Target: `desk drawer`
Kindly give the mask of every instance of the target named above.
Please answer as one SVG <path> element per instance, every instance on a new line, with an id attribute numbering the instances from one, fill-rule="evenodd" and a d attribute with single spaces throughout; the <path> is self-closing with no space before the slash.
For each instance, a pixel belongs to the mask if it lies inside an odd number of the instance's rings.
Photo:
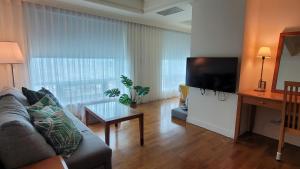
<path id="1" fill-rule="evenodd" d="M 282 106 L 282 102 L 278 101 L 272 100 L 261 98 L 254 97 L 248 96 L 243 96 L 243 102 L 247 104 L 255 105 L 263 107 L 271 108 L 272 109 L 281 110 Z"/>

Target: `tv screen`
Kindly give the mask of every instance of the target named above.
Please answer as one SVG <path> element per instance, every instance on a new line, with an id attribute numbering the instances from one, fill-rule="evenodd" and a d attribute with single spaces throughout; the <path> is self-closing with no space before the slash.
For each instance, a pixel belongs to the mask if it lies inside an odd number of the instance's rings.
<path id="1" fill-rule="evenodd" d="M 238 58 L 234 57 L 219 58 L 209 57 L 211 58 L 205 57 L 198 57 L 194 58 L 187 58 L 186 77 L 186 85 L 189 86 L 199 88 L 225 92 L 234 93 L 236 92 L 237 70 Z"/>

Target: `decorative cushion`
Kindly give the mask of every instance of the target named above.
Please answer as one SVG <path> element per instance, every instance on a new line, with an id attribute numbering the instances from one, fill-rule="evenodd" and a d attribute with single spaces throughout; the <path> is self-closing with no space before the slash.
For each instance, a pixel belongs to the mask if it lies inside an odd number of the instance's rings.
<path id="1" fill-rule="evenodd" d="M 31 119 L 34 121 L 39 119 L 43 119 L 48 117 L 52 115 L 54 113 L 50 107 L 48 106 L 56 107 L 56 103 L 48 96 L 50 95 L 45 95 L 44 97 L 34 104 L 30 106 L 27 107 L 27 110 L 30 115 Z"/>
<path id="2" fill-rule="evenodd" d="M 72 153 L 76 151 L 79 146 L 82 139 L 82 135 L 81 134 L 70 119 L 66 116 L 62 109 L 52 106 L 46 106 L 40 111 L 43 111 L 43 114 L 52 114 L 48 117 L 43 119 L 36 120 L 35 119 L 34 124 L 37 130 L 45 137 L 49 144 L 51 144 L 56 153 L 61 155 L 65 157 L 69 157 Z"/>
<path id="3" fill-rule="evenodd" d="M 42 90 L 36 91 L 30 90 L 24 87 L 22 87 L 22 91 L 23 93 L 27 98 L 30 105 L 32 105 L 39 101 L 41 99 L 46 95 L 48 95 L 56 104 L 56 106 L 61 107 L 62 107 L 57 98 L 48 90 L 44 88 L 40 89 Z"/>
<path id="4" fill-rule="evenodd" d="M 42 88 L 42 89 L 37 92 L 39 92 L 43 94 L 47 95 L 55 102 L 57 106 L 62 108 L 62 106 L 56 97 L 48 90 L 44 88 Z"/>
<path id="5" fill-rule="evenodd" d="M 55 152 L 42 136 L 36 130 L 29 121 L 29 116 L 25 108 L 15 97 L 11 96 L 5 96 L 0 99 L 0 160 L 6 169 L 18 168 L 25 165 L 48 158 L 52 156 L 55 156 Z"/>
<path id="6" fill-rule="evenodd" d="M 34 91 L 28 89 L 24 87 L 22 87 L 22 92 L 27 98 L 29 104 L 32 105 L 39 101 L 40 99 L 44 97 L 44 94 Z"/>

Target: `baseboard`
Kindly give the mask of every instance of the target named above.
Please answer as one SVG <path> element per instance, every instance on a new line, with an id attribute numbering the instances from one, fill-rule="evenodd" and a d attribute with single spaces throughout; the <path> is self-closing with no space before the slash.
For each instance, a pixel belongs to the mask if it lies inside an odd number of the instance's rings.
<path id="1" fill-rule="evenodd" d="M 232 130 L 225 129 L 215 125 L 209 123 L 194 119 L 188 116 L 187 118 L 187 122 L 198 126 L 206 129 L 217 133 L 227 137 L 232 138 L 234 137 L 234 131 Z"/>

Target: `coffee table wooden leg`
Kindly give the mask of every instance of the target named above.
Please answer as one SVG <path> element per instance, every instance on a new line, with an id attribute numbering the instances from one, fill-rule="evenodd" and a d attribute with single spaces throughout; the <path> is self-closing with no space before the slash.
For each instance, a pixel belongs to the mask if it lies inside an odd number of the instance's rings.
<path id="1" fill-rule="evenodd" d="M 110 125 L 106 123 L 105 126 L 105 142 L 108 146 L 110 143 L 109 144 L 110 141 Z"/>
<path id="2" fill-rule="evenodd" d="M 140 136 L 140 145 L 143 146 L 144 144 L 144 122 L 143 113 L 139 118 L 139 122 Z"/>

